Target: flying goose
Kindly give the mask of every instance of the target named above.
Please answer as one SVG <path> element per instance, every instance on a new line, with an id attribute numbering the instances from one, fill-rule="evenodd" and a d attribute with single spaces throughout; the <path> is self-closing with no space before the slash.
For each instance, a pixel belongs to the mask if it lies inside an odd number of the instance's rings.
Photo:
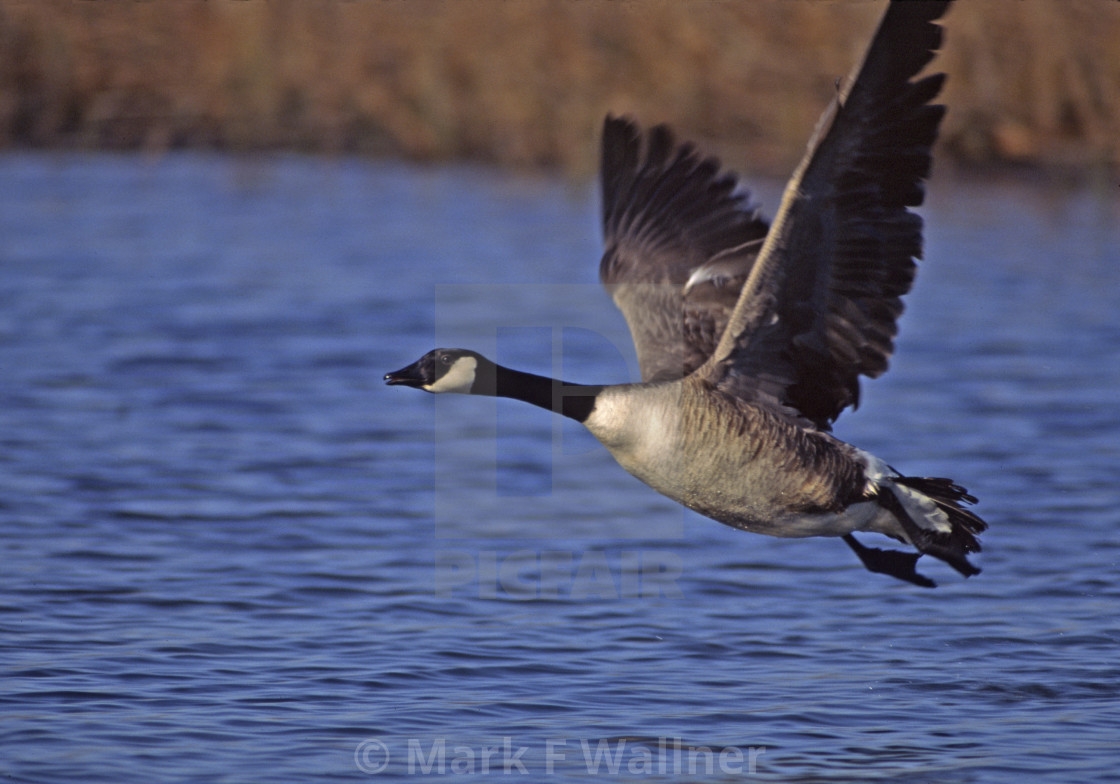
<path id="1" fill-rule="evenodd" d="M 921 204 L 943 106 L 929 104 L 942 88 L 944 73 L 915 79 L 940 46 L 945 2 L 890 2 L 862 64 L 825 111 L 769 225 L 716 158 L 702 157 L 691 144 L 678 144 L 664 125 L 643 134 L 632 120 L 608 116 L 603 129 L 601 179 L 605 250 L 600 267 L 601 280 L 625 316 L 636 347 L 642 382 L 610 385 L 573 384 L 499 366 L 474 350 L 437 348 L 384 380 L 433 392 L 510 397 L 559 413 L 582 423 L 629 473 L 688 508 L 735 528 L 778 537 L 837 536 L 843 538 L 869 570 L 931 588 L 935 583 L 914 569 L 922 553 L 941 558 L 966 577 L 980 572 L 966 556 L 981 549 L 976 537 L 988 525 L 966 507 L 977 500 L 950 479 L 903 476 L 884 461 L 831 435 L 831 424 L 843 410 L 859 402 L 859 376 L 877 377 L 886 370 L 903 303 L 922 251 L 922 220 L 907 208 Z M 858 531 L 884 534 L 917 549 L 916 553 L 866 547 L 852 535 Z"/>

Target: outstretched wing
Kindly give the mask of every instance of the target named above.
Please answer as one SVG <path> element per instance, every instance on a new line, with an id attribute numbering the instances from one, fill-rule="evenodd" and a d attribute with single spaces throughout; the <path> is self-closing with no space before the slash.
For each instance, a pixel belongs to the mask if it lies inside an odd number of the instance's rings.
<path id="1" fill-rule="evenodd" d="M 945 107 L 929 104 L 943 86 L 943 73 L 912 81 L 941 45 L 941 28 L 935 23 L 950 3 L 919 1 L 890 3 L 860 68 L 823 115 L 803 159 L 786 188 L 780 209 L 718 346 L 700 374 L 725 391 L 745 399 L 772 398 L 826 429 L 845 407 L 858 405 L 860 375 L 875 377 L 886 371 L 902 308 L 901 297 L 909 291 L 922 250 L 922 220 L 906 208 L 921 204 L 931 163 L 931 150 Z"/>
<path id="2" fill-rule="evenodd" d="M 601 178 L 605 252 L 600 263 L 600 278 L 629 323 L 644 381 L 680 378 L 703 364 L 719 340 L 768 227 L 733 174 L 721 172 L 718 159 L 701 157 L 691 144 L 677 145 L 666 126 L 656 126 L 644 135 L 632 121 L 608 116 L 603 128 Z"/>

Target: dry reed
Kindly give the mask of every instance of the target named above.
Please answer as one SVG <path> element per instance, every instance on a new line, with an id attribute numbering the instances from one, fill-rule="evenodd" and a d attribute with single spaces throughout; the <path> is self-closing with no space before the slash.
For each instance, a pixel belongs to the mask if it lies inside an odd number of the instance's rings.
<path id="1" fill-rule="evenodd" d="M 606 111 L 630 113 L 645 123 L 664 121 L 721 152 L 746 171 L 780 173 L 792 166 L 836 81 L 858 59 L 883 8 L 879 2 L 600 0 L 356 0 L 137 1 L 133 0 L 0 0 L 0 145 L 162 149 L 188 147 L 355 152 L 425 159 L 467 158 L 518 166 L 548 166 L 583 175 L 593 169 L 597 129 Z M 958 161 L 1120 166 L 1120 3 L 1103 0 L 975 0 L 959 3 L 946 20 L 947 43 L 936 67 L 951 75 L 943 100 L 951 107 L 942 135 L 942 154 Z"/>

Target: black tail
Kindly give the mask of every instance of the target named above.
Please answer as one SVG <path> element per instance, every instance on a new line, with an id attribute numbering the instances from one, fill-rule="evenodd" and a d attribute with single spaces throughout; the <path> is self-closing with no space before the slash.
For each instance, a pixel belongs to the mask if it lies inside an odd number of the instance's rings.
<path id="1" fill-rule="evenodd" d="M 903 523 L 914 544 L 919 550 L 944 560 L 967 577 L 981 571 L 969 562 L 965 556 L 969 553 L 980 552 L 981 548 L 977 536 L 988 528 L 987 523 L 965 506 L 975 503 L 977 499 L 950 479 L 922 477 L 893 477 L 894 482 L 912 489 L 929 498 L 948 517 L 952 531 L 946 533 L 920 528 L 911 521 Z"/>

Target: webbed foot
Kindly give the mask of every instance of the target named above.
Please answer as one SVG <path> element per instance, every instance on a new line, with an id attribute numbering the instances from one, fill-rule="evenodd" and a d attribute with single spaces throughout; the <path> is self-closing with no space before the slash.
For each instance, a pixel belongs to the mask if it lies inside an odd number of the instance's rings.
<path id="1" fill-rule="evenodd" d="M 915 566 L 922 553 L 912 553 L 868 547 L 862 544 L 850 534 L 846 534 L 842 538 L 858 556 L 865 567 L 871 572 L 884 574 L 923 587 L 932 588 L 937 586 L 934 581 L 916 572 Z"/>

